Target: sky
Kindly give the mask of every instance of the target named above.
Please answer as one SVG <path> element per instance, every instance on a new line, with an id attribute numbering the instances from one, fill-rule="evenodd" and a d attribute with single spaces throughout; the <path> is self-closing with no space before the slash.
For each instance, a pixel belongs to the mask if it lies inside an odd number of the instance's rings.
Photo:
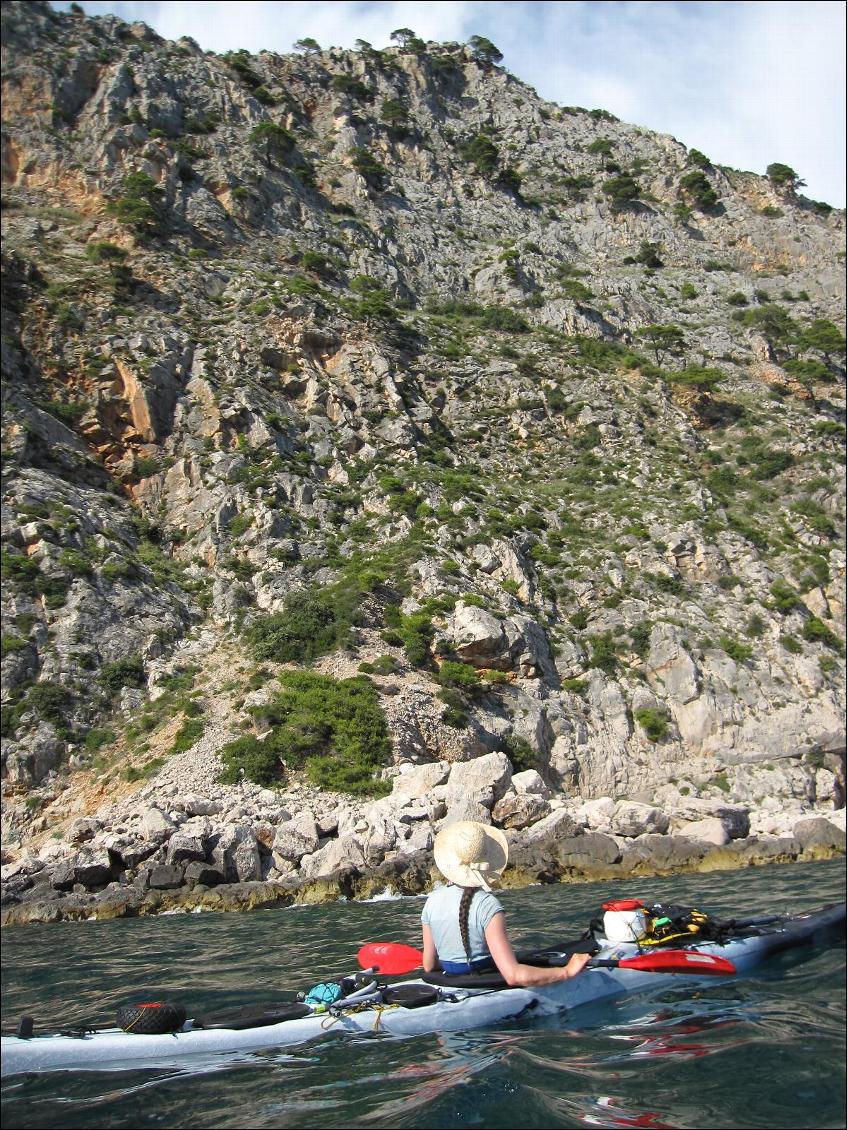
<path id="1" fill-rule="evenodd" d="M 204 50 L 271 50 L 286 54 L 298 38 L 313 37 L 323 46 L 352 47 L 360 37 L 378 48 L 391 45 L 391 31 L 408 27 L 425 40 L 466 41 L 474 34 L 490 38 L 504 54 L 503 65 L 546 98 L 560 104 L 606 109 L 625 121 L 672 136 L 707 155 L 713 162 L 763 174 L 772 161 L 790 165 L 806 183 L 802 194 L 843 208 L 845 201 L 845 4 L 842 0 L 682 0 L 590 0 L 514 0 L 510 2 L 382 0 L 374 3 L 357 0 L 164 0 L 82 1 L 87 15 L 113 13 L 128 21 L 143 20 L 168 40 L 189 34 Z M 70 4 L 55 2 L 52 7 L 65 11 Z"/>

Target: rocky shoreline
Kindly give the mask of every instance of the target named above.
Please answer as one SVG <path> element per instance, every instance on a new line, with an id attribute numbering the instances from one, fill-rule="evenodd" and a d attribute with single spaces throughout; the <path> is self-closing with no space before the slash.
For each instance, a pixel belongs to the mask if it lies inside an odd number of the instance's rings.
<path id="1" fill-rule="evenodd" d="M 248 784 L 232 787 L 211 784 L 202 794 L 182 794 L 176 784 L 152 783 L 131 797 L 74 821 L 65 840 L 48 840 L 39 850 L 21 849 L 3 867 L 2 925 L 109 918 L 172 912 L 223 911 L 425 892 L 438 880 L 431 854 L 433 836 L 444 822 L 470 818 L 498 824 L 509 836 L 512 856 L 502 884 L 509 889 L 537 883 L 593 881 L 731 869 L 762 864 L 829 859 L 845 851 L 845 809 L 754 808 L 717 797 L 665 796 L 661 805 L 607 798 L 586 801 L 553 793 L 535 770 L 514 773 L 509 759 L 499 751 L 466 762 L 397 767 L 390 796 L 366 804 L 298 785 L 280 793 Z"/>

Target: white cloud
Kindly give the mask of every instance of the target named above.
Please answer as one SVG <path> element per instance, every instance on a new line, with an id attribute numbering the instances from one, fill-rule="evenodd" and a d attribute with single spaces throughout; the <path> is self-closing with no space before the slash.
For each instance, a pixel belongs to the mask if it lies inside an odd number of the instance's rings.
<path id="1" fill-rule="evenodd" d="M 605 108 L 627 121 L 674 136 L 720 163 L 761 172 L 773 161 L 789 164 L 808 182 L 807 195 L 844 205 L 844 3 L 827 0 L 718 0 L 566 2 L 446 2 L 316 0 L 211 2 L 111 3 L 98 1 L 83 4 L 89 15 L 111 11 L 128 20 L 142 19 L 168 39 L 190 34 L 206 49 L 289 50 L 295 40 L 309 35 L 323 45 L 352 46 L 358 37 L 384 47 L 393 29 L 408 26 L 425 39 L 466 41 L 472 34 L 487 35 L 500 47 L 510 71 L 559 104 Z"/>

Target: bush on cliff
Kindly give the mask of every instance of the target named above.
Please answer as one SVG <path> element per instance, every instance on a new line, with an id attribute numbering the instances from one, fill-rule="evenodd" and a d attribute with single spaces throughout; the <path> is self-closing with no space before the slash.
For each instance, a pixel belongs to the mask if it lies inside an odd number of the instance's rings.
<path id="1" fill-rule="evenodd" d="M 286 598 L 282 611 L 259 619 L 250 626 L 246 633 L 256 659 L 305 663 L 349 643 L 359 599 L 358 592 L 338 586 L 331 586 L 326 588 L 293 593 Z"/>
<path id="2" fill-rule="evenodd" d="M 391 743 L 376 689 L 371 680 L 362 676 L 341 680 L 307 671 L 289 671 L 281 676 L 282 691 L 269 703 L 259 709 L 272 726 L 270 734 L 263 740 L 250 736 L 239 738 L 223 747 L 221 754 L 225 768 L 220 780 L 234 784 L 243 777 L 263 785 L 280 783 L 284 770 L 305 770 L 311 781 L 320 787 L 360 795 L 384 795 L 391 786 L 374 775 L 390 759 Z"/>

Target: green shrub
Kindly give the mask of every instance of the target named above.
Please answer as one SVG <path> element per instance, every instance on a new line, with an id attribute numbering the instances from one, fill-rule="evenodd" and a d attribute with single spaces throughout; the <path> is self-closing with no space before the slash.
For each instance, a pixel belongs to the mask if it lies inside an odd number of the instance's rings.
<path id="1" fill-rule="evenodd" d="M 154 181 L 148 174 L 141 172 L 133 172 L 126 175 L 123 182 L 124 195 L 109 202 L 105 210 L 139 234 L 149 234 L 158 222 L 162 193 Z"/>
<path id="2" fill-rule="evenodd" d="M 727 655 L 736 662 L 743 662 L 749 659 L 754 654 L 754 649 L 749 645 L 733 639 L 725 635 L 719 637 L 720 645 Z"/>
<path id="3" fill-rule="evenodd" d="M 501 746 L 511 762 L 515 773 L 538 768 L 540 759 L 539 752 L 525 739 L 514 734 L 501 739 Z"/>
<path id="4" fill-rule="evenodd" d="M 116 731 L 106 728 L 92 728 L 85 734 L 84 745 L 89 752 L 95 753 L 105 746 L 114 743 L 117 739 Z"/>
<path id="5" fill-rule="evenodd" d="M 13 550 L 1 549 L 0 554 L 0 574 L 5 582 L 14 581 L 27 595 L 43 598 L 48 608 L 58 608 L 63 604 L 70 586 L 70 581 L 63 577 L 51 577 L 41 571 L 38 562 L 24 554 Z"/>
<path id="6" fill-rule="evenodd" d="M 380 113 L 380 120 L 388 126 L 389 133 L 396 138 L 401 139 L 407 136 L 409 131 L 409 119 L 407 105 L 395 98 L 385 98 L 382 103 Z"/>
<path id="7" fill-rule="evenodd" d="M 386 187 L 390 171 L 366 149 L 362 147 L 356 147 L 349 152 L 353 159 L 353 166 L 371 188 L 377 191 L 383 191 Z"/>
<path id="8" fill-rule="evenodd" d="M 602 189 L 603 193 L 609 197 L 612 209 L 615 213 L 624 210 L 637 202 L 641 195 L 641 189 L 637 182 L 629 175 L 624 174 L 604 182 Z"/>
<path id="9" fill-rule="evenodd" d="M 485 37 L 474 35 L 468 40 L 468 45 L 471 49 L 471 58 L 476 62 L 484 66 L 492 66 L 502 61 L 503 55 L 493 43 Z"/>
<path id="10" fill-rule="evenodd" d="M 27 641 L 13 635 L 4 633 L 0 638 L 0 654 L 4 659 L 8 656 L 24 649 L 28 646 Z"/>
<path id="11" fill-rule="evenodd" d="M 507 307 L 497 306 L 489 306 L 482 309 L 481 322 L 485 328 L 511 333 L 527 333 L 530 328 L 525 318 L 517 312 Z"/>
<path id="12" fill-rule="evenodd" d="M 370 101 L 372 98 L 372 93 L 369 89 L 361 80 L 350 74 L 338 74 L 333 76 L 331 85 L 333 90 L 363 101 Z"/>
<path id="13" fill-rule="evenodd" d="M 296 143 L 294 136 L 285 128 L 274 122 L 264 121 L 255 126 L 250 132 L 249 139 L 252 144 L 264 147 L 265 162 L 270 167 L 273 163 L 273 155 L 286 156 L 294 150 Z"/>
<path id="14" fill-rule="evenodd" d="M 561 288 L 564 295 L 574 301 L 581 302 L 586 302 L 592 299 L 594 296 L 593 292 L 578 279 L 569 278 L 562 281 Z"/>
<path id="15" fill-rule="evenodd" d="M 817 616 L 811 616 L 805 623 L 803 627 L 803 637 L 810 642 L 819 642 L 837 651 L 844 651 L 841 642 L 835 633 Z"/>
<path id="16" fill-rule="evenodd" d="M 766 169 L 766 175 L 774 186 L 779 187 L 786 187 L 792 190 L 800 186 L 804 183 L 792 168 L 782 163 L 776 162 L 768 165 Z"/>
<path id="17" fill-rule="evenodd" d="M 223 783 L 235 784 L 240 782 L 243 777 L 259 785 L 271 786 L 279 783 L 281 775 L 281 761 L 278 753 L 270 743 L 260 741 L 254 736 L 249 735 L 238 738 L 222 747 L 220 753 L 224 768 L 219 778 Z"/>
<path id="18" fill-rule="evenodd" d="M 680 180 L 680 190 L 687 200 L 702 211 L 710 209 L 718 203 L 718 196 L 705 174 L 700 170 L 696 170 L 683 175 Z"/>
<path id="19" fill-rule="evenodd" d="M 591 652 L 589 662 L 590 666 L 599 669 L 609 675 L 614 675 L 617 671 L 619 665 L 614 638 L 610 631 L 593 636 L 590 640 Z"/>
<path id="20" fill-rule="evenodd" d="M 52 723 L 61 729 L 65 728 L 67 717 L 67 713 L 72 703 L 72 696 L 67 688 L 51 681 L 36 683 L 29 691 L 26 698 L 26 706 L 35 711 L 39 718 Z"/>
<path id="21" fill-rule="evenodd" d="M 365 674 L 389 675 L 394 674 L 397 670 L 397 664 L 393 657 L 389 655 L 380 655 L 373 663 L 367 662 L 363 662 L 359 664 L 359 671 Z"/>
<path id="22" fill-rule="evenodd" d="M 753 614 L 747 621 L 746 630 L 748 637 L 756 639 L 761 638 L 764 634 L 766 626 L 765 622 L 761 616 L 757 614 Z"/>
<path id="23" fill-rule="evenodd" d="M 649 621 L 642 621 L 632 626 L 629 630 L 629 636 L 632 643 L 633 650 L 642 658 L 646 656 L 650 649 L 650 641 L 652 629 L 652 623 Z"/>
<path id="24" fill-rule="evenodd" d="M 562 687 L 565 691 L 576 694 L 584 694 L 588 687 L 588 680 L 577 678 L 567 678 L 562 680 Z"/>
<path id="25" fill-rule="evenodd" d="M 815 360 L 788 359 L 784 362 L 782 367 L 792 376 L 801 381 L 810 382 L 832 383 L 835 379 L 833 372 L 822 362 Z"/>
<path id="26" fill-rule="evenodd" d="M 463 159 L 473 164 L 481 175 L 490 175 L 497 167 L 499 152 L 497 147 L 485 133 L 479 133 L 461 145 L 459 150 Z"/>
<path id="27" fill-rule="evenodd" d="M 437 681 L 443 686 L 461 687 L 468 689 L 478 687 L 480 682 L 478 670 L 469 664 L 445 659 L 438 670 Z"/>
<path id="28" fill-rule="evenodd" d="M 801 604 L 799 593 L 783 578 L 777 577 L 770 587 L 770 593 L 773 598 L 771 605 L 774 609 L 784 613 L 789 612 Z"/>
<path id="29" fill-rule="evenodd" d="M 653 707 L 645 707 L 634 712 L 634 717 L 649 739 L 655 743 L 661 740 L 668 734 L 668 716 L 664 710 Z"/>
<path id="30" fill-rule="evenodd" d="M 257 619 L 247 630 L 246 635 L 255 659 L 305 663 L 349 643 L 360 597 L 358 592 L 337 585 L 324 588 L 289 594 L 281 612 Z"/>
<path id="31" fill-rule="evenodd" d="M 139 655 L 134 655 L 123 659 L 103 664 L 100 670 L 99 677 L 101 683 L 110 694 L 115 695 L 125 686 L 136 687 L 143 687 L 146 681 L 143 661 Z"/>
<path id="32" fill-rule="evenodd" d="M 305 769 L 312 782 L 318 786 L 356 794 L 385 794 L 391 787 L 374 775 L 390 758 L 391 747 L 386 724 L 375 687 L 366 677 L 339 680 L 307 671 L 291 671 L 281 675 L 282 691 L 261 712 L 272 722 L 272 732 L 262 743 L 253 737 L 240 739 L 222 751 L 229 780 L 238 779 L 240 768 L 251 780 L 258 771 L 264 779 L 257 783 L 271 783 L 279 777 L 281 760 L 291 769 Z"/>
<path id="33" fill-rule="evenodd" d="M 611 139 L 605 138 L 597 138 L 586 147 L 586 152 L 593 155 L 599 155 L 605 157 L 610 157 L 614 149 L 614 143 Z"/>
<path id="34" fill-rule="evenodd" d="M 398 627 L 398 633 L 402 642 L 407 661 L 414 667 L 428 667 L 431 662 L 431 646 L 434 635 L 434 628 L 429 614 L 425 612 L 419 612 L 401 617 Z"/>
<path id="35" fill-rule="evenodd" d="M 185 721 L 175 735 L 171 751 L 174 754 L 187 751 L 201 738 L 205 730 L 205 721 L 201 718 L 194 717 Z"/>

